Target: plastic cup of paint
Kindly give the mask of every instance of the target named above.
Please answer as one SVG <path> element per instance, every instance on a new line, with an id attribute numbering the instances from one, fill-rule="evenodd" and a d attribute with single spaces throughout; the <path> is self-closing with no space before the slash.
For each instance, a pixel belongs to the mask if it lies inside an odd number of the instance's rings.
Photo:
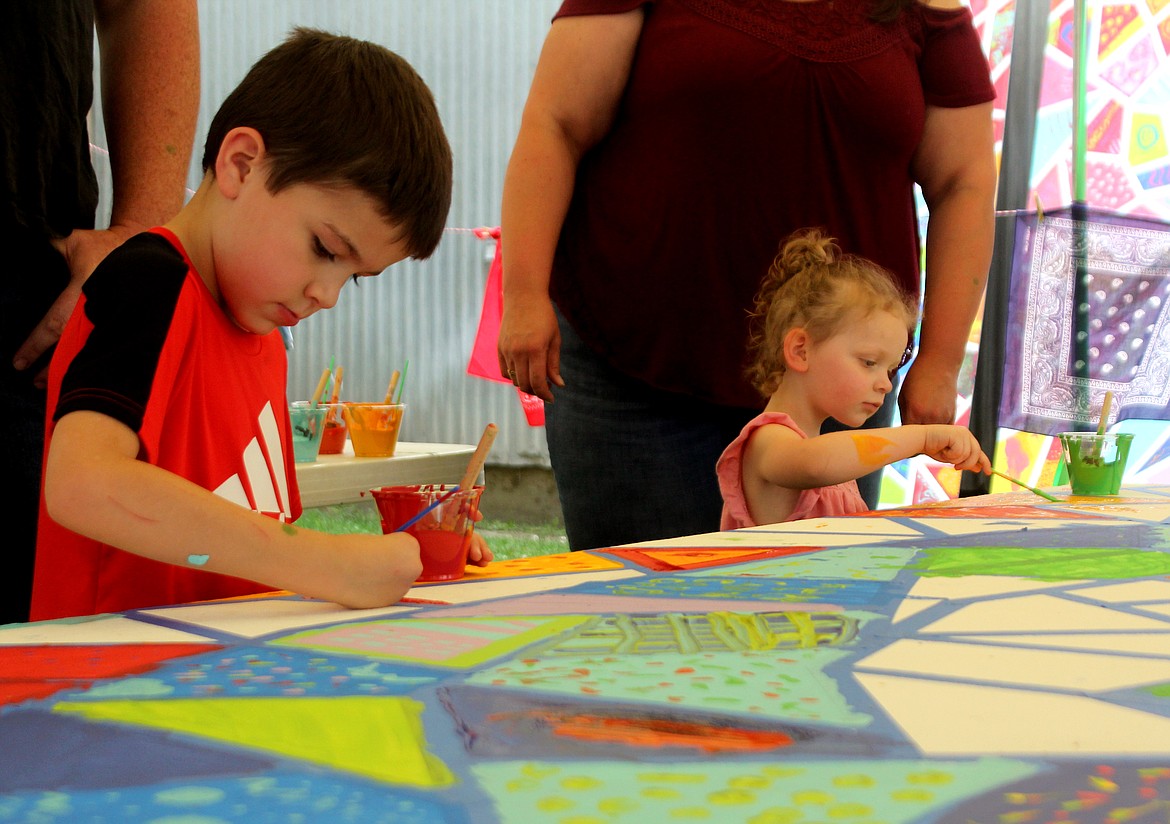
<path id="1" fill-rule="evenodd" d="M 392 457 L 395 452 L 406 404 L 375 402 L 371 403 L 353 402 L 344 402 L 343 407 L 343 414 L 356 457 Z"/>
<path id="2" fill-rule="evenodd" d="M 347 428 L 342 410 L 343 403 L 331 403 L 322 405 L 328 407 L 321 436 L 321 442 L 318 454 L 339 454 L 343 452 L 347 436 Z"/>
<path id="3" fill-rule="evenodd" d="M 289 414 L 292 427 L 292 435 L 295 463 L 316 462 L 319 452 L 325 417 L 327 412 L 326 406 L 321 404 L 314 405 L 306 401 L 299 401 L 289 404 Z"/>
<path id="4" fill-rule="evenodd" d="M 417 539 L 423 570 L 417 581 L 422 582 L 448 581 L 462 578 L 464 574 L 477 511 L 483 487 L 479 486 L 455 492 L 404 529 L 402 527 L 452 490 L 454 485 L 429 484 L 423 485 L 385 486 L 370 490 L 378 509 L 384 535 L 403 530 Z"/>
<path id="5" fill-rule="evenodd" d="M 1073 495 L 1090 496 L 1111 496 L 1119 493 L 1133 437 L 1132 433 L 1065 432 L 1059 435 Z"/>

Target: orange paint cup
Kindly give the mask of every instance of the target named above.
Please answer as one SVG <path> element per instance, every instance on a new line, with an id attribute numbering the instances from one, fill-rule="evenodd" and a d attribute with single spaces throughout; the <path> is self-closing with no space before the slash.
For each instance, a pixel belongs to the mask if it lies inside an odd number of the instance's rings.
<path id="1" fill-rule="evenodd" d="M 356 457 L 389 457 L 394 456 L 406 404 L 375 402 L 371 403 L 345 402 L 343 406 L 343 416 Z"/>

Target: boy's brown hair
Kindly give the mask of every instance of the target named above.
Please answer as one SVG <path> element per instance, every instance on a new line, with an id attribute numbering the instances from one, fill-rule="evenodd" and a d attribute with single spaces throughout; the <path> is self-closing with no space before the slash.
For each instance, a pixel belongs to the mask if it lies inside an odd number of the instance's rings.
<path id="1" fill-rule="evenodd" d="M 283 43 L 263 56 L 222 104 L 209 127 L 202 162 L 203 172 L 212 171 L 223 139 L 232 128 L 252 127 L 264 138 L 269 164 L 268 189 L 274 193 L 296 184 L 353 186 L 372 197 L 382 215 L 401 227 L 411 258 L 428 258 L 439 243 L 451 203 L 453 157 L 431 92 L 416 71 L 401 57 L 378 44 L 298 26 Z"/>

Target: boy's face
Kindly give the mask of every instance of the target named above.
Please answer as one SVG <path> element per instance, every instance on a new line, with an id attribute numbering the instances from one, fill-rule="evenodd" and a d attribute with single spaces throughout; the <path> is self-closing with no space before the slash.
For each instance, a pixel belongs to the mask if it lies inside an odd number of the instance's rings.
<path id="1" fill-rule="evenodd" d="M 407 257 L 406 245 L 393 225 L 379 214 L 371 198 L 356 188 L 338 188 L 312 184 L 294 184 L 274 195 L 264 186 L 265 170 L 262 165 L 247 176 L 216 230 L 212 242 L 214 284 L 209 284 L 232 321 L 248 333 L 267 334 L 279 326 L 292 326 L 320 309 L 334 307 L 342 287 L 354 276 L 371 277 Z"/>

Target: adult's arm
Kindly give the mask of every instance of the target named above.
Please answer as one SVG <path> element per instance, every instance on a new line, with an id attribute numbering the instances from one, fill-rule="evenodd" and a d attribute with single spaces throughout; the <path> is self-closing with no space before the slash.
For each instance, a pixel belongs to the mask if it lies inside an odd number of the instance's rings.
<path id="1" fill-rule="evenodd" d="M 104 121 L 109 145 L 113 184 L 110 228 L 101 230 L 77 230 L 53 243 L 67 260 L 72 280 L 14 356 L 17 368 L 25 368 L 56 342 L 80 294 L 81 285 L 106 254 L 130 236 L 171 219 L 182 206 L 199 104 L 200 82 L 198 14 L 196 0 L 95 0 L 96 29 L 101 58 L 101 88 Z M 36 380 L 43 385 L 44 372 Z"/>
<path id="2" fill-rule="evenodd" d="M 957 383 L 972 325 L 980 307 L 992 254 L 994 234 L 994 202 L 996 182 L 991 103 L 959 108 L 927 106 L 924 133 L 911 168 L 929 210 L 926 246 L 926 277 L 923 315 L 919 351 L 899 391 L 899 404 L 903 423 L 952 423 L 955 418 Z"/>
<path id="3" fill-rule="evenodd" d="M 572 193 L 577 167 L 582 154 L 608 132 L 626 85 L 643 22 L 643 12 L 639 9 L 621 14 L 565 17 L 554 21 L 544 44 L 523 113 L 520 129 L 505 175 L 501 228 L 504 276 L 504 306 L 498 345 L 499 369 L 523 390 L 552 402 L 553 394 L 549 384 L 564 385 L 559 370 L 560 338 L 549 293 L 550 272 L 556 244 Z"/>

